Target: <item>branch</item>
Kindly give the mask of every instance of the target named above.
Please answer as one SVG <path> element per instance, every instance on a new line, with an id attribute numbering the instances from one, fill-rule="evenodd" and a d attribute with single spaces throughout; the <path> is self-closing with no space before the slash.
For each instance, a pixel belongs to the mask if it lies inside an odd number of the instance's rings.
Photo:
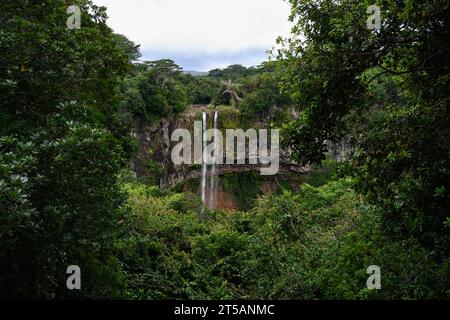
<path id="1" fill-rule="evenodd" d="M 388 73 L 390 73 L 396 75 L 400 75 L 405 74 L 412 73 L 412 71 L 396 71 L 390 70 L 385 67 L 384 67 L 381 65 L 379 65 L 379 67 L 386 71 Z"/>
<path id="2" fill-rule="evenodd" d="M 372 77 L 366 84 L 367 86 L 374 80 L 379 76 L 385 74 L 389 72 L 390 71 L 385 71 L 381 72 Z"/>

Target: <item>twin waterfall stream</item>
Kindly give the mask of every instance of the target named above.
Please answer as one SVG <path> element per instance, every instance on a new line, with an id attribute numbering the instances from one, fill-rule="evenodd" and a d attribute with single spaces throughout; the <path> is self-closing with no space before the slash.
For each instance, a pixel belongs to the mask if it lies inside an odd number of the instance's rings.
<path id="1" fill-rule="evenodd" d="M 202 139 L 203 143 L 202 162 L 201 190 L 201 198 L 203 203 L 205 207 L 211 210 L 216 209 L 217 199 L 218 178 L 217 173 L 215 160 L 210 166 L 210 173 L 209 186 L 207 182 L 208 170 L 208 165 L 205 158 L 205 153 L 207 144 L 205 134 L 208 129 L 207 126 L 207 113 L 203 111 L 202 116 Z M 218 130 L 218 125 L 219 115 L 218 111 L 214 111 L 213 128 Z M 207 189 L 209 189 L 209 194 L 207 194 Z"/>

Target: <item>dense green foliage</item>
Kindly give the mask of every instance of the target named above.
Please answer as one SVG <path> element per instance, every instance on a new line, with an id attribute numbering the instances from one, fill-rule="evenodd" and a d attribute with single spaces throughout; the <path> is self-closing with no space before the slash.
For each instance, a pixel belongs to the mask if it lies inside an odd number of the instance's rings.
<path id="1" fill-rule="evenodd" d="M 134 70 L 124 80 L 121 85 L 123 98 L 121 111 L 122 117 L 131 121 L 135 119 L 143 120 L 148 123 L 154 122 L 163 117 L 167 118 L 181 113 L 189 104 L 222 106 L 227 105 L 240 110 L 241 114 L 249 121 L 275 121 L 281 123 L 286 117 L 286 110 L 290 110 L 292 102 L 288 94 L 281 92 L 278 84 L 281 78 L 280 74 L 276 70 L 277 62 L 266 62 L 256 68 L 249 68 L 239 65 L 234 65 L 224 69 L 214 69 L 206 76 L 194 76 L 183 72 L 180 66 L 170 59 L 163 60 L 139 62 L 134 64 Z M 120 47 L 134 60 L 139 56 L 134 43 L 115 35 L 120 41 Z"/>
<path id="2" fill-rule="evenodd" d="M 381 211 L 368 204 L 352 190 L 353 184 L 350 179 L 330 180 L 319 188 L 304 183 L 298 195 L 288 191 L 278 196 L 271 196 L 260 199 L 256 207 L 247 212 L 210 212 L 206 220 L 197 215 L 202 205 L 191 201 L 188 194 L 161 194 L 156 187 L 127 184 L 133 214 L 126 219 L 124 224 L 129 230 L 126 235 L 119 243 L 119 258 L 123 263 L 127 282 L 126 295 L 131 298 L 224 299 L 352 299 L 443 298 L 449 295 L 448 282 L 442 281 L 449 274 L 449 261 L 441 265 L 430 260 L 428 251 L 413 238 L 393 241 L 387 236 L 383 228 Z M 374 263 L 382 266 L 383 290 L 367 290 L 366 285 L 366 268 Z"/>
<path id="3" fill-rule="evenodd" d="M 209 71 L 208 76 L 214 78 L 221 80 L 230 80 L 235 81 L 239 79 L 248 77 L 262 73 L 261 72 L 261 68 L 253 67 L 247 68 L 241 65 L 236 64 L 228 66 L 224 69 L 216 69 Z"/>
<path id="4" fill-rule="evenodd" d="M 293 38 L 279 41 L 285 46 L 279 53 L 285 70 L 284 86 L 289 90 L 301 112 L 301 118 L 284 127 L 284 145 L 291 147 L 297 160 L 303 163 L 323 160 L 326 149 L 323 142 L 327 139 L 337 142 L 345 135 L 350 135 L 356 148 L 355 154 L 347 172 L 355 176 L 358 190 L 367 195 L 369 201 L 384 209 L 383 222 L 394 239 L 415 237 L 430 250 L 430 259 L 439 263 L 446 260 L 450 251 L 450 229 L 443 223 L 448 219 L 450 203 L 450 116 L 449 110 L 450 82 L 450 9 L 447 1 L 396 1 L 392 0 L 370 1 L 303 1 L 292 0 Z M 372 31 L 366 28 L 366 8 L 375 3 L 382 9 L 381 29 Z"/>
<path id="5" fill-rule="evenodd" d="M 277 62 L 266 62 L 255 68 L 248 68 L 238 65 L 233 65 L 223 70 L 219 69 L 211 70 L 208 77 L 213 78 L 221 79 L 220 85 L 215 95 L 213 96 L 212 103 L 216 105 L 229 105 L 239 108 L 244 117 L 250 120 L 270 121 L 272 117 L 277 121 L 281 122 L 280 115 L 291 107 L 292 102 L 288 94 L 281 91 L 279 84 L 281 77 L 281 73 L 276 70 Z"/>
<path id="6" fill-rule="evenodd" d="M 261 74 L 245 80 L 243 83 L 243 89 L 245 93 L 243 100 L 240 107 L 242 112 L 246 117 L 255 118 L 265 121 L 270 121 L 272 117 L 276 121 L 280 121 L 276 117 L 276 115 L 290 109 L 292 102 L 288 95 L 282 93 L 279 87 L 280 76 L 279 73 L 266 71 Z"/>
<path id="7" fill-rule="evenodd" d="M 126 113 L 130 114 L 133 118 L 139 118 L 149 122 L 159 119 L 159 118 L 182 112 L 188 103 L 187 89 L 182 80 L 183 76 L 178 65 L 171 60 L 166 60 L 154 61 L 135 65 L 135 72 L 124 80 L 122 84 L 124 98 L 122 110 Z"/>
<path id="8" fill-rule="evenodd" d="M 106 26 L 106 10 L 87 0 L 80 0 L 83 28 L 69 31 L 66 27 L 68 1 L 52 0 L 2 0 L 0 10 L 0 298 L 253 299 L 438 299 L 450 297 L 450 205 L 449 40 L 449 7 L 442 0 L 379 0 L 383 18 L 380 31 L 366 30 L 366 9 L 370 1 L 292 0 L 293 38 L 280 41 L 279 60 L 249 68 L 239 65 L 210 71 L 207 76 L 195 77 L 186 73 L 173 60 L 140 61 L 139 46 Z M 269 127 L 284 122 L 283 141 L 300 163 L 324 163 L 327 151 L 324 140 L 337 142 L 346 136 L 355 149 L 349 160 L 338 164 L 332 161 L 302 176 L 294 187 L 280 178 L 275 194 L 259 197 L 262 179 L 252 174 L 235 174 L 222 178 L 223 189 L 234 194 L 244 211 L 206 210 L 197 195 L 157 188 L 162 171 L 161 163 L 151 160 L 147 166 L 152 175 L 138 180 L 127 170 L 135 148 L 131 135 L 134 126 L 180 115 L 189 104 L 211 105 L 221 113 L 220 129 L 232 128 L 241 123 L 263 123 Z M 82 291 L 68 291 L 66 269 L 73 264 L 82 268 Z M 367 290 L 367 266 L 381 266 L 382 290 Z M 299 119 L 292 120 L 294 106 Z"/>
<path id="9" fill-rule="evenodd" d="M 62 1 L 50 0 L 42 1 L 42 6 L 31 6 L 26 0 L 0 2 L 0 31 L 0 189 L 0 294 L 10 298 L 30 297 L 41 298 L 63 297 L 67 295 L 65 286 L 66 268 L 73 264 L 84 265 L 86 274 L 84 295 L 105 295 L 112 282 L 116 266 L 110 250 L 115 228 L 125 197 L 116 182 L 116 174 L 125 166 L 131 150 L 128 135 L 129 131 L 117 117 L 118 92 L 117 87 L 121 76 L 127 72 L 129 64 L 128 56 L 117 46 L 112 31 L 106 26 L 104 9 L 94 7 L 90 1 L 84 1 L 82 7 L 83 29 L 68 31 L 65 25 L 67 4 Z"/>

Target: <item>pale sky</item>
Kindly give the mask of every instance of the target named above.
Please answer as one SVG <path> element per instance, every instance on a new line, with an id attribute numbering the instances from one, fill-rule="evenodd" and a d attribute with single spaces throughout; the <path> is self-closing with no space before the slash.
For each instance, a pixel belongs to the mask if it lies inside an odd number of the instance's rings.
<path id="1" fill-rule="evenodd" d="M 95 4 L 108 7 L 109 25 L 115 32 L 123 34 L 133 41 L 141 45 L 142 60 L 151 60 L 170 58 L 187 70 L 200 71 L 206 71 L 216 68 L 222 68 L 235 63 L 251 66 L 259 64 L 267 59 L 266 51 L 275 45 L 275 41 L 278 36 L 288 36 L 291 26 L 288 20 L 290 6 L 284 0 L 94 0 Z"/>

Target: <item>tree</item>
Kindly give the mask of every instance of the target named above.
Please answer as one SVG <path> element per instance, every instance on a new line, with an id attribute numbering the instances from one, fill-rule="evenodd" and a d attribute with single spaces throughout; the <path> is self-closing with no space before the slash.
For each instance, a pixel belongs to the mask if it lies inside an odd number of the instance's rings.
<path id="1" fill-rule="evenodd" d="M 122 83 L 122 94 L 124 98 L 122 105 L 122 110 L 135 118 L 139 118 L 147 122 L 151 122 L 158 118 L 168 116 L 182 112 L 188 104 L 188 88 L 186 79 L 186 75 L 182 75 L 181 68 L 170 59 L 163 59 L 165 60 L 149 61 L 135 65 L 136 72 L 129 75 Z"/>
<path id="2" fill-rule="evenodd" d="M 67 4 L 62 0 L 44 0 L 33 2 L 19 0 L 0 2 L 0 88 L 0 209 L 2 222 L 0 226 L 0 296 L 10 298 L 59 298 L 78 294 L 68 292 L 66 286 L 66 272 L 68 265 L 80 265 L 83 273 L 83 295 L 103 296 L 112 293 L 118 281 L 118 266 L 110 254 L 113 244 L 112 238 L 124 211 L 125 196 L 117 184 L 117 173 L 127 165 L 131 146 L 129 129 L 117 115 L 119 80 L 130 70 L 129 57 L 117 46 L 111 29 L 107 27 L 105 8 L 99 8 L 90 1 L 78 1 L 82 14 L 82 28 L 78 30 L 66 30 Z"/>
<path id="3" fill-rule="evenodd" d="M 130 62 L 136 61 L 137 60 L 142 56 L 140 52 L 140 45 L 135 44 L 133 41 L 129 40 L 126 36 L 119 34 L 113 34 L 114 39 L 116 44 L 128 57 Z"/>
<path id="4" fill-rule="evenodd" d="M 231 106 L 236 107 L 238 104 L 242 99 L 240 98 L 238 93 L 239 85 L 230 80 L 227 81 L 221 81 L 221 82 L 223 89 L 223 93 L 222 93 L 224 96 L 228 96 L 228 98 L 231 104 Z"/>
<path id="5" fill-rule="evenodd" d="M 450 45 L 449 8 L 445 1 L 408 1 L 404 3 L 392 0 L 375 1 L 382 11 L 382 22 L 379 30 L 367 30 L 366 8 L 373 3 L 368 1 L 301 1 L 291 0 L 292 11 L 291 21 L 295 22 L 291 39 L 279 40 L 285 46 L 278 53 L 284 64 L 285 79 L 284 83 L 302 112 L 300 119 L 286 126 L 283 134 L 284 144 L 292 149 L 296 159 L 303 163 L 322 160 L 326 151 L 323 142 L 327 139 L 337 142 L 344 134 L 352 134 L 356 147 L 352 170 L 359 181 L 358 186 L 375 203 L 385 209 L 386 228 L 391 229 L 394 236 L 415 236 L 433 250 L 433 258 L 442 260 L 448 253 L 450 241 L 448 230 L 444 225 L 450 203 L 450 181 L 449 144 L 445 142 L 450 138 L 449 122 L 450 70 Z M 374 91 L 373 84 L 386 92 L 394 92 L 393 96 L 386 94 L 380 103 L 372 104 Z M 389 77 L 390 88 L 378 81 L 384 77 Z"/>
<path id="6" fill-rule="evenodd" d="M 292 104 L 288 95 L 282 92 L 279 87 L 279 83 L 280 75 L 274 71 L 270 72 L 265 72 L 260 75 L 253 76 L 244 80 L 243 79 L 242 89 L 244 93 L 244 96 L 241 102 L 240 108 L 243 113 L 250 117 L 260 116 L 262 120 L 267 120 L 269 116 L 273 115 L 275 113 L 274 108 L 283 108 L 290 107 Z"/>
<path id="7" fill-rule="evenodd" d="M 233 64 L 235 65 L 231 65 L 224 69 L 217 69 L 211 70 L 208 74 L 209 77 L 216 78 L 224 80 L 232 80 L 234 81 L 240 78 L 246 77 L 252 74 L 253 74 L 254 70 L 253 68 L 247 68 L 243 66 L 238 64 Z"/>

